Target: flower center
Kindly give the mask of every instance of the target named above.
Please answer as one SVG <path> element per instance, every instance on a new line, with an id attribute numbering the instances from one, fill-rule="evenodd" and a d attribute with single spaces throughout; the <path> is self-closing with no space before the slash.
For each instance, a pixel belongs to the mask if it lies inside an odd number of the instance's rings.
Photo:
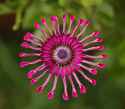
<path id="1" fill-rule="evenodd" d="M 57 55 L 60 59 L 64 59 L 67 58 L 68 53 L 67 52 L 65 49 L 60 49 L 57 54 Z"/>
<path id="2" fill-rule="evenodd" d="M 57 63 L 61 64 L 65 64 L 70 61 L 71 57 L 72 57 L 71 53 L 71 49 L 68 47 L 64 46 L 61 46 L 57 47 L 54 51 L 54 55 L 53 53 L 54 59 L 56 62 Z"/>

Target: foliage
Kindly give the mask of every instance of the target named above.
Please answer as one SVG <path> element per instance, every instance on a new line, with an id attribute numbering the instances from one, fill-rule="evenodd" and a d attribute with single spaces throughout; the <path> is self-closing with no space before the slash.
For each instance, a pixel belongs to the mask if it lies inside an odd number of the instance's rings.
<path id="1" fill-rule="evenodd" d="M 48 109 L 52 108 L 59 109 L 65 109 L 63 108 L 70 109 L 101 109 L 125 109 L 124 101 L 125 101 L 125 52 L 125 27 L 124 29 L 125 21 L 125 5 L 124 7 L 125 1 L 123 0 L 3 0 L 5 1 L 0 3 L 0 18 L 11 13 L 15 13 L 15 18 L 13 23 L 10 29 L 6 30 L 8 25 L 4 25 L 7 27 L 3 29 L 3 25 L 0 25 L 0 85 L 0 109 Z M 98 79 L 97 86 L 89 88 L 89 92 L 85 95 L 81 96 L 80 98 L 76 99 L 66 102 L 62 101 L 58 96 L 52 101 L 47 101 L 46 93 L 42 95 L 38 95 L 34 94 L 25 77 L 26 70 L 22 70 L 17 65 L 19 61 L 17 57 L 17 53 L 19 52 L 19 44 L 22 38 L 23 32 L 28 30 L 33 31 L 33 21 L 38 20 L 40 16 L 46 17 L 46 18 L 52 15 L 56 15 L 60 16 L 66 13 L 76 15 L 76 17 L 82 17 L 90 19 L 92 23 L 91 29 L 102 31 L 102 38 L 104 36 L 106 48 L 107 46 L 106 53 L 110 56 L 107 61 L 107 67 L 104 71 L 99 73 Z M 1 20 L 0 23 L 2 22 L 6 23 L 6 20 Z M 61 90 L 56 94 L 60 95 Z"/>

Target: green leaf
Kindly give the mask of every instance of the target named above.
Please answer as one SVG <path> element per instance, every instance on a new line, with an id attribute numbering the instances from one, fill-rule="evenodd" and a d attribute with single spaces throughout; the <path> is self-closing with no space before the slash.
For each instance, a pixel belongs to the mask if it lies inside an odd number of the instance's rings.
<path id="1" fill-rule="evenodd" d="M 59 5 L 63 7 L 67 4 L 67 1 L 65 0 L 58 0 Z"/>
<path id="2" fill-rule="evenodd" d="M 86 8 L 87 7 L 94 5 L 98 5 L 102 4 L 103 0 L 81 0 L 82 6 L 83 4 Z"/>
<path id="3" fill-rule="evenodd" d="M 4 4 L 0 4 L 0 14 L 4 14 L 9 13 L 12 11 L 8 6 Z"/>

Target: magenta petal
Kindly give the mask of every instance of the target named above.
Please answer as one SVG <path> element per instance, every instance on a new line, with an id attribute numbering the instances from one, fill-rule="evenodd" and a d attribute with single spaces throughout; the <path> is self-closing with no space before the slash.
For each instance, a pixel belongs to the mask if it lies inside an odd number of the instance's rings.
<path id="1" fill-rule="evenodd" d="M 92 79 L 91 82 L 94 87 L 96 84 L 96 80 Z"/>
<path id="2" fill-rule="evenodd" d="M 81 94 L 85 94 L 86 92 L 86 87 L 83 85 L 81 85 L 80 88 L 80 92 Z"/>
<path id="3" fill-rule="evenodd" d="M 90 69 L 90 73 L 94 75 L 98 74 L 97 73 L 97 70 L 95 69 Z"/>
<path id="4" fill-rule="evenodd" d="M 44 89 L 42 86 L 38 86 L 36 89 L 37 94 L 38 93 L 42 93 Z"/>
<path id="5" fill-rule="evenodd" d="M 93 32 L 93 36 L 96 37 L 101 34 L 99 33 L 101 32 Z"/>
<path id="6" fill-rule="evenodd" d="M 64 92 L 62 96 L 63 100 L 67 101 L 68 99 L 69 101 L 69 96 L 65 93 Z"/>
<path id="7" fill-rule="evenodd" d="M 76 89 L 72 91 L 72 96 L 74 97 L 78 97 L 78 93 L 77 93 Z"/>
<path id="8" fill-rule="evenodd" d="M 29 65 L 29 63 L 24 61 L 23 61 L 19 63 L 20 67 L 23 68 Z"/>
<path id="9" fill-rule="evenodd" d="M 54 98 L 54 91 L 50 91 L 49 93 L 48 91 L 48 99 L 51 100 Z"/>
<path id="10" fill-rule="evenodd" d="M 31 82 L 31 84 L 35 84 L 37 81 L 38 80 L 32 79 Z"/>
<path id="11" fill-rule="evenodd" d="M 106 64 L 101 63 L 100 62 L 97 66 L 102 69 L 106 67 Z"/>

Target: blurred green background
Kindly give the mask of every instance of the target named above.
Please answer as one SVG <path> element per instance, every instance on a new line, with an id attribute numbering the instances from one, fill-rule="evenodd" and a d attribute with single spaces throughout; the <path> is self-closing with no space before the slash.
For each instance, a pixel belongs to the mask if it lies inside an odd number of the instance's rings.
<path id="1" fill-rule="evenodd" d="M 59 109 L 125 109 L 125 0 L 0 0 L 0 109 Z M 33 24 L 32 26 L 33 19 L 37 19 L 38 16 L 43 16 L 46 18 L 52 15 L 56 15 L 60 16 L 65 13 L 72 14 L 78 17 L 87 18 L 92 21 L 92 27 L 89 27 L 93 30 L 97 30 L 102 32 L 105 40 L 106 52 L 110 57 L 106 62 L 107 64 L 107 68 L 99 73 L 97 80 L 97 85 L 94 87 L 90 86 L 87 94 L 81 96 L 77 99 L 72 99 L 68 102 L 64 102 L 60 97 L 62 89 L 60 86 L 57 90 L 57 94 L 54 100 L 50 101 L 47 100 L 47 91 L 41 95 L 33 93 L 33 88 L 30 86 L 28 81 L 25 76 L 28 69 L 20 69 L 18 65 L 19 60 L 17 56 L 20 50 L 20 45 L 22 37 L 26 31 L 34 31 Z"/>

